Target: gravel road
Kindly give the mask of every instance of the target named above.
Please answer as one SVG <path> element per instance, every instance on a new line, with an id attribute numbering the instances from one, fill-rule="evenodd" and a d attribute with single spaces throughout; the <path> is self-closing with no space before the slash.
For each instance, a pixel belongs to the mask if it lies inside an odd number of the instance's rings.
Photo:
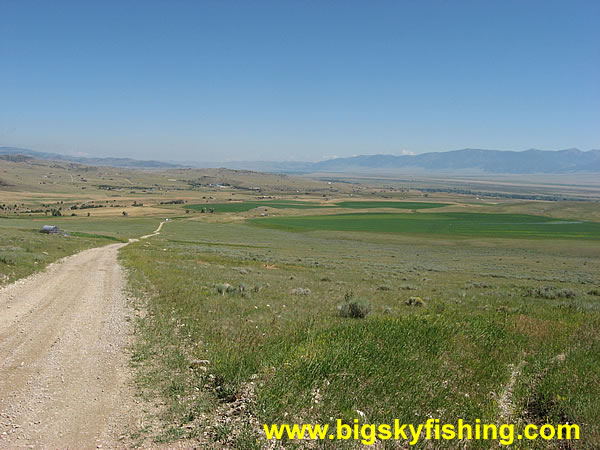
<path id="1" fill-rule="evenodd" d="M 125 282 L 123 272 L 117 261 L 117 250 L 125 244 L 114 244 L 84 251 L 51 265 L 44 271 L 0 289 L 0 417 L 0 448 L 113 448 L 126 446 L 123 434 L 138 418 L 127 349 L 131 333 L 127 300 L 122 291 Z"/>

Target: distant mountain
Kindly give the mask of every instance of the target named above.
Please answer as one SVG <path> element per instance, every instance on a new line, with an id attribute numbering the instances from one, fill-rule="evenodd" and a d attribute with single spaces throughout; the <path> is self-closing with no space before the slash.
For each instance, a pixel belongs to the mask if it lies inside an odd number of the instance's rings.
<path id="1" fill-rule="evenodd" d="M 569 149 L 557 151 L 546 151 L 534 149 L 519 152 L 515 151 L 509 151 L 474 149 L 464 149 L 452 151 L 399 156 L 387 155 L 366 155 L 347 158 L 339 158 L 312 164 L 311 171 L 316 172 L 340 172 L 389 171 L 400 169 L 412 169 L 432 171 L 477 171 L 491 173 L 519 174 L 540 173 L 600 172 L 600 150 L 581 151 L 577 149 Z"/>
<path id="2" fill-rule="evenodd" d="M 454 172 L 520 174 L 545 173 L 600 173 L 600 150 L 581 151 L 575 148 L 556 151 L 548 151 L 533 149 L 522 151 L 512 151 L 473 149 L 466 149 L 443 152 L 434 152 L 417 155 L 363 155 L 345 158 L 338 158 L 319 162 L 275 161 L 241 161 L 208 163 L 192 162 L 179 163 L 175 162 L 143 161 L 126 158 L 101 158 L 77 157 L 10 147 L 0 147 L 0 155 L 12 155 L 11 158 L 22 155 L 39 159 L 66 161 L 89 165 L 97 165 L 128 168 L 159 168 L 163 169 L 188 167 L 205 168 L 225 168 L 237 170 L 249 170 L 267 172 L 296 174 L 321 172 L 390 173 L 401 171 Z"/>
<path id="3" fill-rule="evenodd" d="M 184 166 L 178 164 L 161 162 L 152 160 L 148 161 L 138 160 L 127 158 L 118 158 L 108 157 L 104 158 L 86 157 L 77 157 L 59 154 L 34 151 L 34 150 L 12 147 L 0 147 L 0 155 L 22 155 L 37 159 L 63 161 L 96 166 L 104 166 L 128 168 L 180 168 Z"/>

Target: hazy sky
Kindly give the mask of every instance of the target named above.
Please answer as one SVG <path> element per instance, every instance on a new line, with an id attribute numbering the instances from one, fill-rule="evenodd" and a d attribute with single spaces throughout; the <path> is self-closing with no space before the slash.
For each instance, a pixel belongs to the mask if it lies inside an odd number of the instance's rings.
<path id="1" fill-rule="evenodd" d="M 522 150 L 527 149 L 600 148 L 600 1 L 501 0 L 439 1 L 317 0 L 171 1 L 54 1 L 0 0 L 0 144 L 62 153 L 174 160 L 218 161 L 243 159 L 318 160 L 329 157 L 361 154 L 442 151 L 467 147 Z"/>

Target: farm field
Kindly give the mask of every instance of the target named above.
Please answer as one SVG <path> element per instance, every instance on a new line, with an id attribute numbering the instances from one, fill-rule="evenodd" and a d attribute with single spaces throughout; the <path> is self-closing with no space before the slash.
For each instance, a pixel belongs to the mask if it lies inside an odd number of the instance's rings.
<path id="1" fill-rule="evenodd" d="M 214 208 L 214 212 L 244 212 L 256 208 L 267 207 L 279 209 L 308 209 L 331 208 L 342 208 L 361 209 L 384 208 L 405 209 L 415 210 L 422 209 L 437 208 L 450 205 L 445 203 L 378 201 L 347 201 L 324 204 L 304 201 L 295 201 L 268 200 L 264 201 L 240 201 L 225 203 L 211 203 L 186 205 L 186 209 L 191 209 L 199 211 L 203 209 L 209 210 Z"/>
<path id="2" fill-rule="evenodd" d="M 396 201 L 344 201 L 342 202 L 336 203 L 336 206 L 343 208 L 362 209 L 383 208 L 406 209 L 416 209 L 414 210 L 436 208 L 450 205 L 446 203 L 424 202 Z"/>
<path id="3" fill-rule="evenodd" d="M 441 235 L 500 237 L 552 238 L 563 239 L 569 238 L 584 239 L 600 239 L 600 223 L 568 220 L 561 220 L 540 216 L 516 214 L 462 213 L 451 213 L 403 214 L 373 213 L 335 214 L 337 215 L 315 216 L 276 217 L 251 219 L 251 223 L 259 226 L 296 231 L 306 231 L 321 230 L 394 233 L 411 233 Z"/>
<path id="4" fill-rule="evenodd" d="M 256 208 L 267 207 L 279 209 L 306 209 L 329 208 L 335 207 L 335 205 L 324 205 L 316 203 L 289 200 L 285 201 L 269 200 L 264 201 L 246 201 L 222 203 L 210 203 L 185 205 L 186 209 L 190 209 L 198 211 L 205 209 L 214 209 L 214 212 L 244 212 Z"/>
<path id="5" fill-rule="evenodd" d="M 261 448 L 261 423 L 331 423 L 334 417 L 350 423 L 365 416 L 370 424 L 398 420 L 417 423 L 433 416 L 451 424 L 458 419 L 496 423 L 557 423 L 566 421 L 583 424 L 581 449 L 600 443 L 600 410 L 589 400 L 600 395 L 600 249 L 595 241 L 538 234 L 534 240 L 515 233 L 502 239 L 476 234 L 468 239 L 461 235 L 424 235 L 355 231 L 342 233 L 312 226 L 309 234 L 243 223 L 208 223 L 202 217 L 170 222 L 153 240 L 131 244 L 122 250 L 122 262 L 129 270 L 132 293 L 147 300 L 148 311 L 137 323 L 140 338 L 134 354 L 139 384 L 147 398 L 166 403 L 158 418 L 163 425 L 146 431 L 158 441 L 187 439 L 212 445 L 235 445 L 241 448 Z M 366 318 L 341 317 L 348 303 L 354 303 Z M 512 216 L 510 220 L 546 223 L 539 218 Z"/>

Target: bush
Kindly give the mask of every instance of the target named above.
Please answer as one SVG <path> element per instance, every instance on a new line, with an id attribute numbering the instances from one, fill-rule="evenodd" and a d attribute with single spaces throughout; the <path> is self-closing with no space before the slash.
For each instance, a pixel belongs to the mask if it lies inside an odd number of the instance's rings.
<path id="1" fill-rule="evenodd" d="M 246 296 L 248 295 L 250 291 L 250 287 L 246 284 L 245 283 L 241 283 L 238 287 L 238 289 L 240 293 L 242 296 Z"/>
<path id="2" fill-rule="evenodd" d="M 294 288 L 296 289 L 292 289 L 291 294 L 294 295 L 309 295 L 311 294 L 311 290 L 307 288 Z"/>
<path id="3" fill-rule="evenodd" d="M 344 301 L 341 305 L 338 306 L 338 312 L 340 317 L 351 318 L 363 318 L 367 316 L 371 310 L 371 306 L 368 300 L 361 298 L 355 299 L 352 293 L 346 293 Z"/>
<path id="4" fill-rule="evenodd" d="M 411 297 L 406 301 L 406 305 L 410 306 L 414 306 L 419 307 L 425 306 L 425 303 L 421 297 Z"/>
<path id="5" fill-rule="evenodd" d="M 406 285 L 401 285 L 400 288 L 402 290 L 416 290 L 417 288 L 415 286 L 411 285 L 404 284 Z"/>
<path id="6" fill-rule="evenodd" d="M 217 284 L 215 287 L 218 293 L 222 295 L 225 295 L 226 292 L 230 292 L 230 290 L 232 287 L 231 285 L 227 283 L 222 283 L 224 284 Z"/>
<path id="7" fill-rule="evenodd" d="M 544 286 L 534 289 L 530 289 L 526 292 L 526 296 L 548 299 L 565 298 L 575 298 L 577 294 L 574 290 L 568 288 L 564 288 L 560 289 L 550 286 Z"/>
<path id="8" fill-rule="evenodd" d="M 15 256 L 13 254 L 6 252 L 0 252 L 0 263 L 2 263 L 6 265 L 15 265 L 17 261 Z"/>

